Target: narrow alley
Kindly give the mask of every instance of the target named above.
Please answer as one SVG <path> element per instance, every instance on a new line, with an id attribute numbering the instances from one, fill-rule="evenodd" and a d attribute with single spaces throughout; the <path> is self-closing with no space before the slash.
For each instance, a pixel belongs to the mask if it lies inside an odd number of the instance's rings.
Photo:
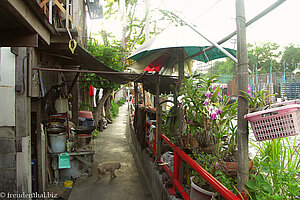
<path id="1" fill-rule="evenodd" d="M 127 104 L 120 107 L 119 114 L 112 124 L 109 125 L 107 129 L 100 133 L 98 138 L 95 141 L 95 151 L 93 167 L 93 176 L 87 177 L 80 177 L 75 183 L 69 198 L 71 200 L 80 200 L 84 199 L 95 200 L 141 200 L 150 199 L 150 193 L 145 182 L 138 169 L 140 169 L 136 164 L 131 146 L 130 137 L 126 132 L 128 124 L 128 117 Z M 106 175 L 102 176 L 101 180 L 98 180 L 97 167 L 98 163 L 107 162 L 110 161 L 121 162 L 121 168 L 115 171 L 117 178 L 111 178 L 109 173 L 106 173 Z"/>

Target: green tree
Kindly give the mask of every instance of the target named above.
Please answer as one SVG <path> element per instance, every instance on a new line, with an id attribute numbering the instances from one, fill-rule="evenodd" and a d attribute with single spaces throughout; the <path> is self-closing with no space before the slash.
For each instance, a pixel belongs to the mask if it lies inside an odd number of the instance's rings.
<path id="1" fill-rule="evenodd" d="M 237 73 L 237 66 L 230 58 L 226 58 L 226 61 L 218 61 L 214 62 L 213 66 L 209 69 L 209 73 L 213 76 L 218 75 L 225 75 L 223 74 L 236 75 Z"/>
<path id="2" fill-rule="evenodd" d="M 125 3 L 125 8 L 126 16 L 125 14 L 126 20 L 126 24 L 124 28 L 123 26 L 123 35 L 122 42 L 121 42 L 124 49 L 128 52 L 130 52 L 133 46 L 137 44 L 141 44 L 144 42 L 145 38 L 144 30 L 146 15 L 141 17 L 141 13 L 137 13 L 137 10 L 138 2 L 141 2 L 137 0 L 126 0 Z M 120 10 L 120 0 L 116 0 L 114 1 L 110 1 L 106 6 L 106 10 L 105 15 L 106 19 L 113 18 L 117 18 L 118 11 Z"/>
<path id="3" fill-rule="evenodd" d="M 108 107 L 105 109 L 107 113 L 106 112 L 106 117 L 110 118 L 109 110 L 110 110 L 110 96 L 114 90 L 116 90 L 120 87 L 119 84 L 114 83 L 107 80 L 93 73 L 86 73 L 81 76 L 82 83 L 81 81 L 81 88 L 85 88 L 85 90 L 88 90 L 89 85 L 93 85 L 93 87 L 100 88 L 104 89 L 102 98 L 97 102 L 97 107 L 94 109 L 95 121 L 96 126 L 98 126 L 98 122 L 104 117 L 103 110 L 105 103 Z M 116 70 L 121 71 L 124 69 L 120 60 L 124 57 L 123 49 L 118 45 L 111 45 L 107 43 L 103 45 L 99 45 L 98 41 L 93 40 L 89 40 L 87 50 L 95 57 L 103 63 L 108 66 Z"/>
<path id="4" fill-rule="evenodd" d="M 272 68 L 274 72 L 277 71 L 281 71 L 282 67 L 278 62 L 282 53 L 279 49 L 280 46 L 276 43 L 272 43 L 268 42 L 269 43 L 263 43 L 262 45 L 258 46 L 252 44 L 248 44 L 248 49 L 249 67 L 252 69 L 257 66 L 257 69 L 259 73 L 266 73 L 270 71 L 271 61 L 272 63 Z"/>
<path id="5" fill-rule="evenodd" d="M 284 49 L 283 55 L 281 61 L 282 64 L 285 60 L 286 70 L 287 72 L 291 72 L 295 70 L 295 66 L 299 66 L 300 64 L 300 47 L 293 44 L 288 45 L 290 46 L 285 46 Z"/>

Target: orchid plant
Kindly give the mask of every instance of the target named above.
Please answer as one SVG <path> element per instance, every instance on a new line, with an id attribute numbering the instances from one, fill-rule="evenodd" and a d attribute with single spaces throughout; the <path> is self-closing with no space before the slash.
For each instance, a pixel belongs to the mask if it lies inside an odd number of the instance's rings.
<path id="1" fill-rule="evenodd" d="M 232 124 L 232 120 L 236 118 L 237 114 L 237 102 L 228 105 L 229 98 L 226 96 L 222 97 L 221 92 L 221 88 L 217 86 L 218 82 L 217 77 L 214 76 L 209 78 L 205 78 L 201 77 L 185 79 L 180 95 L 182 95 L 182 104 L 186 111 L 186 116 L 187 128 L 192 135 L 197 134 L 199 139 L 198 142 L 200 146 L 204 146 L 212 144 L 216 145 L 214 152 L 219 156 L 226 150 L 222 147 L 224 136 L 229 136 L 227 145 L 226 154 L 228 154 L 228 149 L 235 149 L 236 145 L 236 130 L 235 125 Z"/>

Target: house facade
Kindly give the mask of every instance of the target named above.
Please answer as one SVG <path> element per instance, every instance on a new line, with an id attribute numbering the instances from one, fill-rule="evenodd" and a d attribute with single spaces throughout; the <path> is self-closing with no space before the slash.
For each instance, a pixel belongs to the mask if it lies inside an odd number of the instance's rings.
<path id="1" fill-rule="evenodd" d="M 71 112 L 74 119 L 78 118 L 78 93 L 79 88 L 77 80 L 79 75 L 58 71 L 48 71 L 38 70 L 38 68 L 61 69 L 78 69 L 81 65 L 81 57 L 75 48 L 83 50 L 86 46 L 87 33 L 86 28 L 86 1 L 70 0 L 0 0 L 0 112 L 0 191 L 19 194 L 23 192 L 27 193 L 42 192 L 46 190 L 49 175 L 51 175 L 51 165 L 48 160 L 47 149 L 47 133 L 46 128 L 53 103 L 53 98 L 58 96 L 57 89 L 67 89 L 66 93 L 71 97 L 69 101 L 72 106 Z"/>

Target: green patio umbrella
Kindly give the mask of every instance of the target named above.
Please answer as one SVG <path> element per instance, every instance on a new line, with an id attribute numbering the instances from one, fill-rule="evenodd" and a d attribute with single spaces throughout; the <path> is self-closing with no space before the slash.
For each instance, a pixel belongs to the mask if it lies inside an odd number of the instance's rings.
<path id="1" fill-rule="evenodd" d="M 166 29 L 161 33 L 155 37 L 147 41 L 131 54 L 128 58 L 137 61 L 129 67 L 134 71 L 140 73 L 143 71 L 151 71 L 160 72 L 160 74 L 166 74 L 170 75 L 176 68 L 178 55 L 177 50 L 179 48 L 184 48 L 185 66 L 187 69 L 192 67 L 191 60 L 196 60 L 206 62 L 220 58 L 226 57 L 226 55 L 218 49 L 214 48 L 208 51 L 203 50 L 211 45 L 197 33 L 188 26 L 182 26 L 180 27 L 171 27 Z M 235 50 L 228 48 L 222 47 L 232 55 L 235 55 Z M 200 52 L 204 52 L 199 55 L 194 55 Z"/>

